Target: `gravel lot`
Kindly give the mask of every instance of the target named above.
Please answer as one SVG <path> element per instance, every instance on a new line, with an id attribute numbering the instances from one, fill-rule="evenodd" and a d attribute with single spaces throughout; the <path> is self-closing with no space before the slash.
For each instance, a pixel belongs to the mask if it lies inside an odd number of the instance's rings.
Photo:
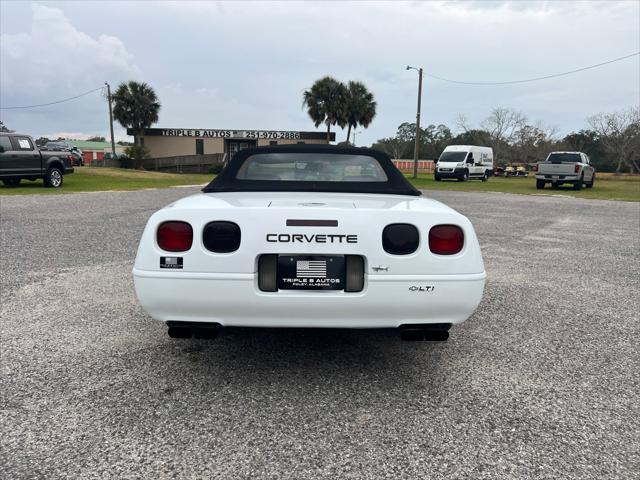
<path id="1" fill-rule="evenodd" d="M 164 190 L 0 198 L 1 230 L 1 377 L 0 478 L 192 478 L 528 478 L 623 479 L 640 478 L 640 388 L 638 338 L 640 302 L 640 204 L 501 194 L 441 192 L 431 194 L 470 217 L 479 233 L 489 278 L 483 302 L 471 320 L 453 329 L 449 343 L 405 343 L 390 331 L 239 331 L 211 341 L 169 339 L 162 324 L 152 321 L 135 302 L 130 272 L 144 221 L 154 210 L 197 189 L 176 188 Z"/>

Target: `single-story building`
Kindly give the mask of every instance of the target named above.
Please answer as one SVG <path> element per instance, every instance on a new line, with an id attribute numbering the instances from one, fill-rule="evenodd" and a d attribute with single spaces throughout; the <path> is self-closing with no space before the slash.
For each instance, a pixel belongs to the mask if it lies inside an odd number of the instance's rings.
<path id="1" fill-rule="evenodd" d="M 100 162 L 104 160 L 104 154 L 112 152 L 112 146 L 110 142 L 89 141 L 75 140 L 66 140 L 66 142 L 78 148 L 83 154 L 83 159 L 85 164 L 89 165 L 93 162 Z M 121 155 L 126 147 L 119 145 L 115 145 L 116 154 Z"/>
<path id="2" fill-rule="evenodd" d="M 146 128 L 140 138 L 141 142 L 149 151 L 150 157 L 156 159 L 196 155 L 205 155 L 218 154 L 227 159 L 240 150 L 255 146 L 295 144 L 325 144 L 335 140 L 335 133 L 331 133 L 328 142 L 326 132 L 306 131 L 242 130 L 216 129 Z M 137 136 L 133 129 L 127 129 L 127 135 Z"/>

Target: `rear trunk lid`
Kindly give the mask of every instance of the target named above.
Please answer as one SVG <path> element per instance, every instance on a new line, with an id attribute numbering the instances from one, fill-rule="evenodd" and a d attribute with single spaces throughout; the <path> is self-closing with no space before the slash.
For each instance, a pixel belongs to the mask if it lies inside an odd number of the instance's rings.
<path id="1" fill-rule="evenodd" d="M 288 255 L 359 255 L 365 258 L 365 272 L 383 275 L 414 275 L 468 273 L 482 273 L 484 269 L 476 236 L 468 219 L 437 201 L 414 196 L 365 194 L 252 192 L 201 194 L 185 198 L 157 212 L 150 220 L 142 240 L 135 268 L 158 270 L 159 257 L 167 254 L 158 249 L 155 239 L 156 227 L 164 221 L 179 220 L 188 222 L 193 227 L 193 247 L 187 252 L 176 256 L 184 257 L 184 272 L 247 273 L 256 272 L 259 255 L 267 254 Z M 206 224 L 214 221 L 233 222 L 241 229 L 241 242 L 238 250 L 231 253 L 218 254 L 205 249 L 202 242 L 202 233 Z M 453 224 L 461 227 L 465 235 L 465 246 L 460 253 L 449 256 L 439 256 L 429 252 L 428 235 L 432 225 Z M 414 225 L 419 234 L 419 246 L 415 252 L 407 255 L 392 255 L 383 250 L 382 235 L 385 227 L 397 223 Z"/>

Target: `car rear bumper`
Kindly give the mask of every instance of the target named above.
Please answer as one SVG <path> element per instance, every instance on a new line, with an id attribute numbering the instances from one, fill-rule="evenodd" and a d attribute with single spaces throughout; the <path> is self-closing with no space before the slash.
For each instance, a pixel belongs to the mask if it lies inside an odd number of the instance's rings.
<path id="1" fill-rule="evenodd" d="M 561 175 L 541 174 L 537 174 L 536 177 L 537 180 L 543 180 L 551 182 L 556 181 L 575 181 L 579 180 L 579 176 L 574 174 L 568 175 Z"/>
<path id="2" fill-rule="evenodd" d="M 141 305 L 154 319 L 165 322 L 172 321 L 218 323 L 223 326 L 305 328 L 395 328 L 405 324 L 450 323 L 455 324 L 463 322 L 475 311 L 482 297 L 487 273 L 459 275 L 367 275 L 364 291 L 356 293 L 329 291 L 317 292 L 287 290 L 271 293 L 258 291 L 256 274 L 223 274 L 149 271 L 134 269 L 133 274 L 136 293 Z"/>

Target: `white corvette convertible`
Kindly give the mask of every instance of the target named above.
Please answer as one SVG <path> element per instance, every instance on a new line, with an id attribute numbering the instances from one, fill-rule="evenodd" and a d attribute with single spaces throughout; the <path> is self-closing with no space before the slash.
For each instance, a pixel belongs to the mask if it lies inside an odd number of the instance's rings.
<path id="1" fill-rule="evenodd" d="M 424 198 L 401 174 L 386 155 L 376 150 L 327 146 L 294 145 L 253 148 L 239 152 L 224 169 L 201 193 L 174 202 L 151 216 L 142 235 L 133 272 L 136 294 L 142 306 L 153 318 L 168 324 L 170 337 L 212 338 L 223 327 L 399 328 L 405 339 L 447 340 L 450 326 L 464 321 L 475 311 L 482 297 L 486 277 L 480 247 L 470 220 L 439 202 Z"/>

